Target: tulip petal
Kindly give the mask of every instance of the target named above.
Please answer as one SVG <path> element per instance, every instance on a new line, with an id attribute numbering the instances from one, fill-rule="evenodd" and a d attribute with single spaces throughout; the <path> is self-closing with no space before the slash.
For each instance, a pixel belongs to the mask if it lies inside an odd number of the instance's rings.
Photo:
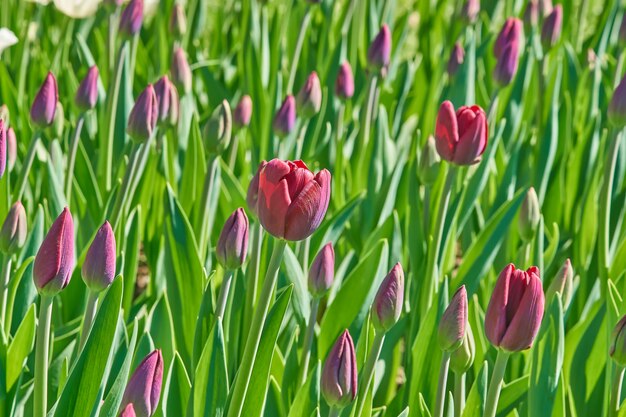
<path id="1" fill-rule="evenodd" d="M 512 274 L 515 269 L 513 264 L 509 264 L 501 273 L 497 281 L 490 300 L 488 306 L 485 316 L 485 332 L 488 339 L 493 345 L 498 346 L 505 333 L 507 328 L 506 313 L 507 300 L 509 291 L 509 284 Z"/>
<path id="2" fill-rule="evenodd" d="M 442 103 L 437 116 L 436 127 L 435 131 L 436 147 L 438 152 L 443 159 L 450 161 L 452 161 L 454 156 L 456 146 L 459 140 L 457 118 L 452 103 L 446 100 Z"/>
<path id="3" fill-rule="evenodd" d="M 485 149 L 487 140 L 486 121 L 484 113 L 481 111 L 476 114 L 474 119 L 464 132 L 458 132 L 461 134 L 453 158 L 453 162 L 460 165 L 468 165 L 479 161 L 481 156 Z M 460 121 L 458 126 L 461 126 Z"/>
<path id="4" fill-rule="evenodd" d="M 314 176 L 310 170 L 303 168 L 296 168 L 286 175 L 284 178 L 287 182 L 290 198 L 293 200 L 295 200 L 304 188 L 306 184 L 312 180 Z"/>
<path id="5" fill-rule="evenodd" d="M 308 182 L 298 196 L 293 201 L 286 213 L 285 228 L 285 238 L 289 240 L 303 240 L 319 227 L 328 207 L 330 196 L 330 173 L 326 170 L 322 170 L 316 175 L 315 179 Z"/>
<path id="6" fill-rule="evenodd" d="M 266 180 L 265 176 L 261 175 L 260 180 L 259 193 L 257 207 L 259 219 L 263 227 L 270 233 L 276 237 L 283 238 L 285 234 L 285 226 L 287 213 L 291 203 L 288 190 L 287 182 L 283 179 L 276 185 Z"/>

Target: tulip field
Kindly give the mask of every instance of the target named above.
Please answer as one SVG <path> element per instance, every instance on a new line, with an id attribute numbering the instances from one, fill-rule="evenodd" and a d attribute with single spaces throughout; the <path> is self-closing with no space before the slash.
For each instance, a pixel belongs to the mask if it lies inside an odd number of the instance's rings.
<path id="1" fill-rule="evenodd" d="M 626 417 L 626 6 L 617 0 L 0 0 L 0 417 Z"/>

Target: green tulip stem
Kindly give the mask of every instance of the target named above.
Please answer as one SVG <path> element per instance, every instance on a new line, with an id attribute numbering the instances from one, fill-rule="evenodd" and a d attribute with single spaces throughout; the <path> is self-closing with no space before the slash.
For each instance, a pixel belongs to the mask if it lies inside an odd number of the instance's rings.
<path id="1" fill-rule="evenodd" d="M 341 412 L 341 409 L 334 407 L 332 407 L 329 412 L 329 417 L 339 417 Z"/>
<path id="2" fill-rule="evenodd" d="M 199 253 L 203 263 L 205 258 L 211 230 L 211 222 L 209 221 L 212 217 L 209 212 L 210 210 L 211 197 L 214 193 L 215 185 L 219 163 L 219 157 L 215 155 L 210 156 L 205 179 L 199 214 L 201 216 L 200 221 L 201 226 L 199 230 L 198 241 Z"/>
<path id="3" fill-rule="evenodd" d="M 0 321 L 1 329 L 5 330 L 8 337 L 9 328 L 7 327 L 5 322 L 6 318 L 7 303 L 9 282 L 10 278 L 11 271 L 12 259 L 10 255 L 4 255 L 4 261 L 2 267 L 2 271 L 1 275 L 2 279 L 2 287 L 0 290 Z"/>
<path id="4" fill-rule="evenodd" d="M 311 353 L 311 348 L 313 340 L 319 307 L 320 300 L 318 297 L 314 297 L 311 302 L 311 307 L 304 340 L 301 363 L 299 372 L 298 383 L 298 387 L 302 386 L 306 382 Z"/>
<path id="5" fill-rule="evenodd" d="M 139 32 L 132 36 L 131 44 L 131 48 L 129 68 L 129 73 L 130 77 L 129 78 L 131 89 L 132 91 L 132 82 L 134 78 L 136 63 L 136 58 L 139 40 Z"/>
<path id="6" fill-rule="evenodd" d="M 355 416 L 360 416 L 362 412 L 370 385 L 372 381 L 375 365 L 379 358 L 385 338 L 385 332 L 376 330 L 374 339 L 371 348 L 369 352 L 361 374 L 361 379 L 359 382 L 358 387 L 357 400 L 355 408 Z"/>
<path id="7" fill-rule="evenodd" d="M 300 57 L 305 35 L 308 29 L 309 24 L 311 19 L 311 8 L 308 6 L 306 11 L 301 24 L 295 48 L 293 57 L 291 63 L 288 82 L 286 91 L 291 94 L 293 87 L 296 72 Z"/>
<path id="8" fill-rule="evenodd" d="M 263 229 L 260 223 L 257 221 L 254 225 L 252 231 L 251 248 L 250 261 L 246 270 L 247 278 L 246 299 L 244 321 L 242 329 L 243 337 L 242 343 L 245 343 L 245 338 L 249 329 L 252 316 L 257 301 L 257 297 L 259 284 L 259 273 L 260 261 L 263 238 Z"/>
<path id="9" fill-rule="evenodd" d="M 335 168 L 333 178 L 335 189 L 334 194 L 338 207 L 343 207 L 345 203 L 343 179 L 344 173 L 344 151 L 343 130 L 343 126 L 345 110 L 345 106 L 342 102 L 339 106 L 337 115 L 335 145 L 336 145 L 335 156 Z"/>
<path id="10" fill-rule="evenodd" d="M 77 357 L 82 351 L 85 344 L 93 323 L 96 313 L 98 301 L 98 293 L 90 290 L 88 290 L 88 296 L 86 305 L 83 325 L 82 332 L 80 337 L 78 353 Z"/>
<path id="11" fill-rule="evenodd" d="M 621 402 L 620 401 L 620 396 L 622 389 L 622 385 L 625 372 L 626 368 L 620 367 L 615 373 L 612 386 L 611 405 L 609 411 L 609 417 L 617 417 Z"/>
<path id="12" fill-rule="evenodd" d="M 108 61 L 108 65 L 109 73 L 113 76 L 114 65 L 115 55 L 115 51 L 117 31 L 119 8 L 117 7 L 108 15 L 108 35 L 107 39 Z"/>
<path id="13" fill-rule="evenodd" d="M 113 230 L 115 231 L 117 227 L 117 224 L 120 218 L 122 207 L 124 201 L 124 197 L 127 193 L 127 192 L 137 156 L 138 151 L 135 147 L 130 156 L 120 188 L 116 196 L 115 202 L 112 210 L 108 217 Z"/>
<path id="14" fill-rule="evenodd" d="M 225 311 L 229 295 L 230 288 L 236 271 L 229 270 L 225 272 L 223 281 L 221 286 L 215 311 L 215 315 L 216 319 L 223 320 Z"/>
<path id="15" fill-rule="evenodd" d="M 301 126 L 298 134 L 296 138 L 295 160 L 302 159 L 302 153 L 304 144 L 304 140 L 310 123 L 310 119 L 305 120 Z"/>
<path id="16" fill-rule="evenodd" d="M 371 131 L 371 126 L 373 117 L 376 98 L 377 94 L 376 94 L 378 79 L 377 73 L 372 73 L 369 77 L 369 86 L 366 97 L 364 111 L 366 113 L 359 116 L 364 120 L 363 129 L 359 131 L 359 139 L 357 143 L 361 148 L 360 157 L 357 158 L 357 164 L 355 176 L 355 180 L 358 180 L 363 177 L 360 174 L 366 161 L 366 157 Z M 357 191 L 362 188 L 360 183 L 353 191 Z M 365 178 L 369 176 L 364 173 Z"/>
<path id="17" fill-rule="evenodd" d="M 152 143 L 157 133 L 153 132 L 148 139 L 148 140 L 141 144 L 135 162 L 128 186 L 128 191 L 124 197 L 129 197 L 124 199 L 124 203 L 122 213 L 127 212 L 124 208 L 126 203 L 130 204 L 139 184 L 145 170 L 152 146 Z"/>
<path id="18" fill-rule="evenodd" d="M 503 350 L 498 350 L 497 358 L 495 364 L 494 369 L 489 386 L 486 400 L 484 417 L 495 417 L 496 415 L 497 407 L 500 394 L 503 383 L 503 379 L 509 357 L 512 354 Z"/>
<path id="19" fill-rule="evenodd" d="M 85 114 L 81 113 L 78 118 L 75 130 L 70 143 L 70 147 L 69 151 L 66 175 L 65 194 L 66 201 L 69 206 L 71 203 L 71 198 L 72 184 L 74 176 L 74 170 L 77 151 L 81 133 L 84 124 Z"/>
<path id="20" fill-rule="evenodd" d="M 447 381 L 448 374 L 450 361 L 450 352 L 444 351 L 442 357 L 438 382 L 436 397 L 436 403 L 435 408 L 434 417 L 443 417 L 444 413 Z"/>
<path id="21" fill-rule="evenodd" d="M 611 133 L 612 137 L 610 143 L 603 177 L 604 179 L 600 193 L 599 208 L 600 206 L 599 217 L 598 246 L 600 276 L 604 283 L 608 278 L 608 272 L 612 263 L 610 247 L 611 238 L 610 234 L 611 228 L 610 222 L 611 214 L 611 205 L 615 171 L 620 146 L 621 138 L 619 131 L 613 130 Z"/>
<path id="22" fill-rule="evenodd" d="M 245 140 L 246 132 L 246 128 L 244 127 L 239 129 L 239 131 L 235 134 L 234 139 L 232 143 L 228 160 L 228 165 L 230 170 L 234 172 L 235 165 L 237 160 L 238 145 L 240 141 Z"/>
<path id="23" fill-rule="evenodd" d="M 14 201 L 21 201 L 23 195 L 30 171 L 32 167 L 36 154 L 36 149 L 41 137 L 41 131 L 37 129 L 34 133 L 22 166 L 22 169 L 15 188 L 16 192 L 15 196 Z"/>
<path id="24" fill-rule="evenodd" d="M 237 376 L 234 383 L 233 391 L 228 412 L 227 417 L 241 417 L 244 403 L 254 365 L 255 360 L 260 341 L 263 328 L 269 309 L 273 293 L 276 286 L 279 270 L 287 243 L 285 240 L 279 239 L 275 241 L 271 259 L 267 271 L 260 296 L 257 308 L 254 313 L 249 333 L 246 342 L 242 359 Z"/>
<path id="25" fill-rule="evenodd" d="M 466 400 L 465 395 L 465 379 L 466 381 L 465 373 L 455 372 L 454 400 L 455 414 L 454 412 L 455 417 L 461 417 L 464 409 Z"/>
<path id="26" fill-rule="evenodd" d="M 47 412 L 47 394 L 48 372 L 49 339 L 53 302 L 53 297 L 49 296 L 41 295 L 40 300 L 40 306 L 38 323 L 37 327 L 35 360 L 34 389 L 33 417 L 45 417 Z"/>

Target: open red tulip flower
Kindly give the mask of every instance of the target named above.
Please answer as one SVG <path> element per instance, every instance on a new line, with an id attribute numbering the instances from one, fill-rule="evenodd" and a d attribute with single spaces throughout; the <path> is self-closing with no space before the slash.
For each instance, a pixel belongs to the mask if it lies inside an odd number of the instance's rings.
<path id="1" fill-rule="evenodd" d="M 435 137 L 436 147 L 441 158 L 458 165 L 471 165 L 477 163 L 486 149 L 488 136 L 488 128 L 486 115 L 482 108 L 477 105 L 460 107 L 455 113 L 453 104 L 449 101 L 444 101 L 440 107 L 436 122 Z"/>

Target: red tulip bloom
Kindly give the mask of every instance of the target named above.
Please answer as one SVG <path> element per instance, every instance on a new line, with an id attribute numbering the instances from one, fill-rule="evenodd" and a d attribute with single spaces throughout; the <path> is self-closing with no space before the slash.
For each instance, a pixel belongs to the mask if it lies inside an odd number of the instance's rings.
<path id="1" fill-rule="evenodd" d="M 436 147 L 441 158 L 459 165 L 470 165 L 479 162 L 481 156 L 485 150 L 487 144 L 488 132 L 487 119 L 484 111 L 478 105 L 460 107 L 455 113 L 453 105 L 450 101 L 444 101 L 441 106 L 437 118 L 435 133 Z"/>

